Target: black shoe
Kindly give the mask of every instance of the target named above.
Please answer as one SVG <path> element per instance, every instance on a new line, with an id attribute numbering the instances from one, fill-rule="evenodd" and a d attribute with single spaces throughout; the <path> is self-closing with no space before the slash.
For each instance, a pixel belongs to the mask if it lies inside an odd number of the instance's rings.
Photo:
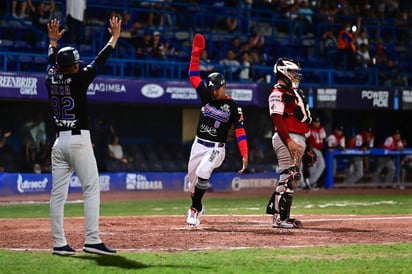
<path id="1" fill-rule="evenodd" d="M 53 247 L 53 251 L 52 254 L 68 256 L 71 255 L 75 255 L 75 253 L 76 251 L 68 245 L 64 245 L 66 246 L 58 247 Z"/>
<path id="2" fill-rule="evenodd" d="M 112 255 L 116 254 L 116 250 L 111 249 L 107 247 L 106 247 L 104 243 L 101 243 L 97 244 L 85 244 L 83 248 L 83 251 L 87 253 L 89 253 L 101 255 Z"/>

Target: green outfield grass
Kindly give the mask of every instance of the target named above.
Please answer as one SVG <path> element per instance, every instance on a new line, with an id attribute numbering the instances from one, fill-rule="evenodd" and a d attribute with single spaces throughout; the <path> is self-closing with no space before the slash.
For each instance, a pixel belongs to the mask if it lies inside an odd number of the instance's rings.
<path id="1" fill-rule="evenodd" d="M 308 195 L 297 193 L 293 203 L 292 214 L 412 214 L 412 195 L 408 194 L 374 195 L 357 194 L 349 195 L 327 195 L 323 194 L 315 195 Z M 172 198 L 174 199 L 139 200 L 116 202 L 107 202 L 103 201 L 101 205 L 101 214 L 107 216 L 161 215 L 181 215 L 186 213 L 190 200 L 187 198 Z M 207 209 L 208 214 L 264 214 L 265 207 L 269 196 L 267 197 L 237 197 L 233 193 L 233 197 L 223 198 L 211 198 L 206 195 L 203 202 Z M 48 203 L 30 203 L 26 204 L 0 204 L 0 218 L 27 218 L 48 217 L 49 211 L 49 207 Z M 83 216 L 83 202 L 72 202 L 65 205 L 65 217 L 79 217 Z"/>
<path id="2" fill-rule="evenodd" d="M 343 273 L 411 273 L 410 268 L 412 264 L 412 242 L 393 244 L 362 244 L 338 246 L 300 247 L 289 249 L 279 249 L 267 248 L 257 249 L 172 252 L 148 252 L 128 253 L 124 252 L 112 257 L 82 254 L 71 257 L 52 256 L 49 252 L 43 252 L 0 250 L 0 273 L 29 273 L 33 274 L 48 273 L 197 273 Z M 296 195 L 292 214 L 412 214 L 412 194 L 374 195 L 306 195 L 302 193 Z M 160 215 L 185 215 L 189 200 L 180 198 L 176 199 L 139 200 L 124 202 L 102 202 L 101 211 L 102 216 Z M 237 198 L 234 194 L 234 198 L 219 198 L 205 197 L 204 201 L 208 214 L 263 214 L 267 199 L 261 197 Z M 27 218 L 48 217 L 48 203 L 36 204 L 0 205 L 0 218 Z M 79 202 L 66 204 L 66 217 L 83 216 L 83 204 Z"/>

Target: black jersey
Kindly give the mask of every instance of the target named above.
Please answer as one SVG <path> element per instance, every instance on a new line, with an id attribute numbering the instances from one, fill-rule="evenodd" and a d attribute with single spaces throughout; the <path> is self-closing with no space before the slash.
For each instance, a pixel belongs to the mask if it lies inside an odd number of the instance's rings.
<path id="1" fill-rule="evenodd" d="M 87 106 L 87 91 L 89 86 L 95 78 L 99 70 L 102 69 L 105 63 L 114 49 L 108 44 L 97 56 L 91 63 L 76 73 L 72 74 L 63 74 L 55 63 L 57 52 L 57 48 L 53 47 L 49 48 L 49 65 L 46 78 L 46 84 L 53 113 L 53 117 L 57 131 L 89 129 Z"/>
<path id="2" fill-rule="evenodd" d="M 222 100 L 214 100 L 211 95 L 210 91 L 203 82 L 198 86 L 197 90 L 202 102 L 202 106 L 199 118 L 197 132 L 197 137 L 207 140 L 218 142 L 226 143 L 229 130 L 234 123 L 235 128 L 243 128 L 243 115 L 241 107 L 229 96 Z"/>

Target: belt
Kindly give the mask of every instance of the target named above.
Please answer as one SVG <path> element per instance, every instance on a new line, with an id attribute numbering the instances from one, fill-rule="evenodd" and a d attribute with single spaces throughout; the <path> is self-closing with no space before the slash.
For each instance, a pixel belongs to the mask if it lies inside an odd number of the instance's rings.
<path id="1" fill-rule="evenodd" d="M 305 134 L 301 133 L 293 132 L 289 131 L 288 133 L 290 134 L 294 134 L 299 135 L 305 137 Z M 276 132 L 277 132 L 277 131 L 276 130 Z"/>
<path id="2" fill-rule="evenodd" d="M 65 133 L 63 134 L 68 134 L 70 133 L 72 135 L 81 135 L 81 129 L 73 129 L 71 130 L 65 130 L 58 132 L 57 131 L 57 136 L 61 135 L 59 134 L 63 132 Z"/>
<path id="3" fill-rule="evenodd" d="M 197 139 L 197 141 L 198 143 L 207 147 L 224 147 L 225 145 L 225 143 L 217 142 L 210 142 L 199 139 Z"/>

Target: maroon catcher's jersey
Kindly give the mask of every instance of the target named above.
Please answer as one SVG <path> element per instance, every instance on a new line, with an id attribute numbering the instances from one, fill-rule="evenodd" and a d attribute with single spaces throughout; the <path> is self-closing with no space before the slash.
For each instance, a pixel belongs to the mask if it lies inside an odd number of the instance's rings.
<path id="1" fill-rule="evenodd" d="M 274 86 L 274 87 L 269 97 L 269 112 L 271 116 L 274 114 L 278 114 L 283 116 L 283 121 L 285 125 L 289 132 L 301 134 L 307 133 L 309 129 L 309 125 L 311 121 L 311 116 L 309 108 L 304 95 L 302 91 L 297 89 L 292 89 L 278 84 Z M 274 131 L 277 131 L 276 126 Z"/>

